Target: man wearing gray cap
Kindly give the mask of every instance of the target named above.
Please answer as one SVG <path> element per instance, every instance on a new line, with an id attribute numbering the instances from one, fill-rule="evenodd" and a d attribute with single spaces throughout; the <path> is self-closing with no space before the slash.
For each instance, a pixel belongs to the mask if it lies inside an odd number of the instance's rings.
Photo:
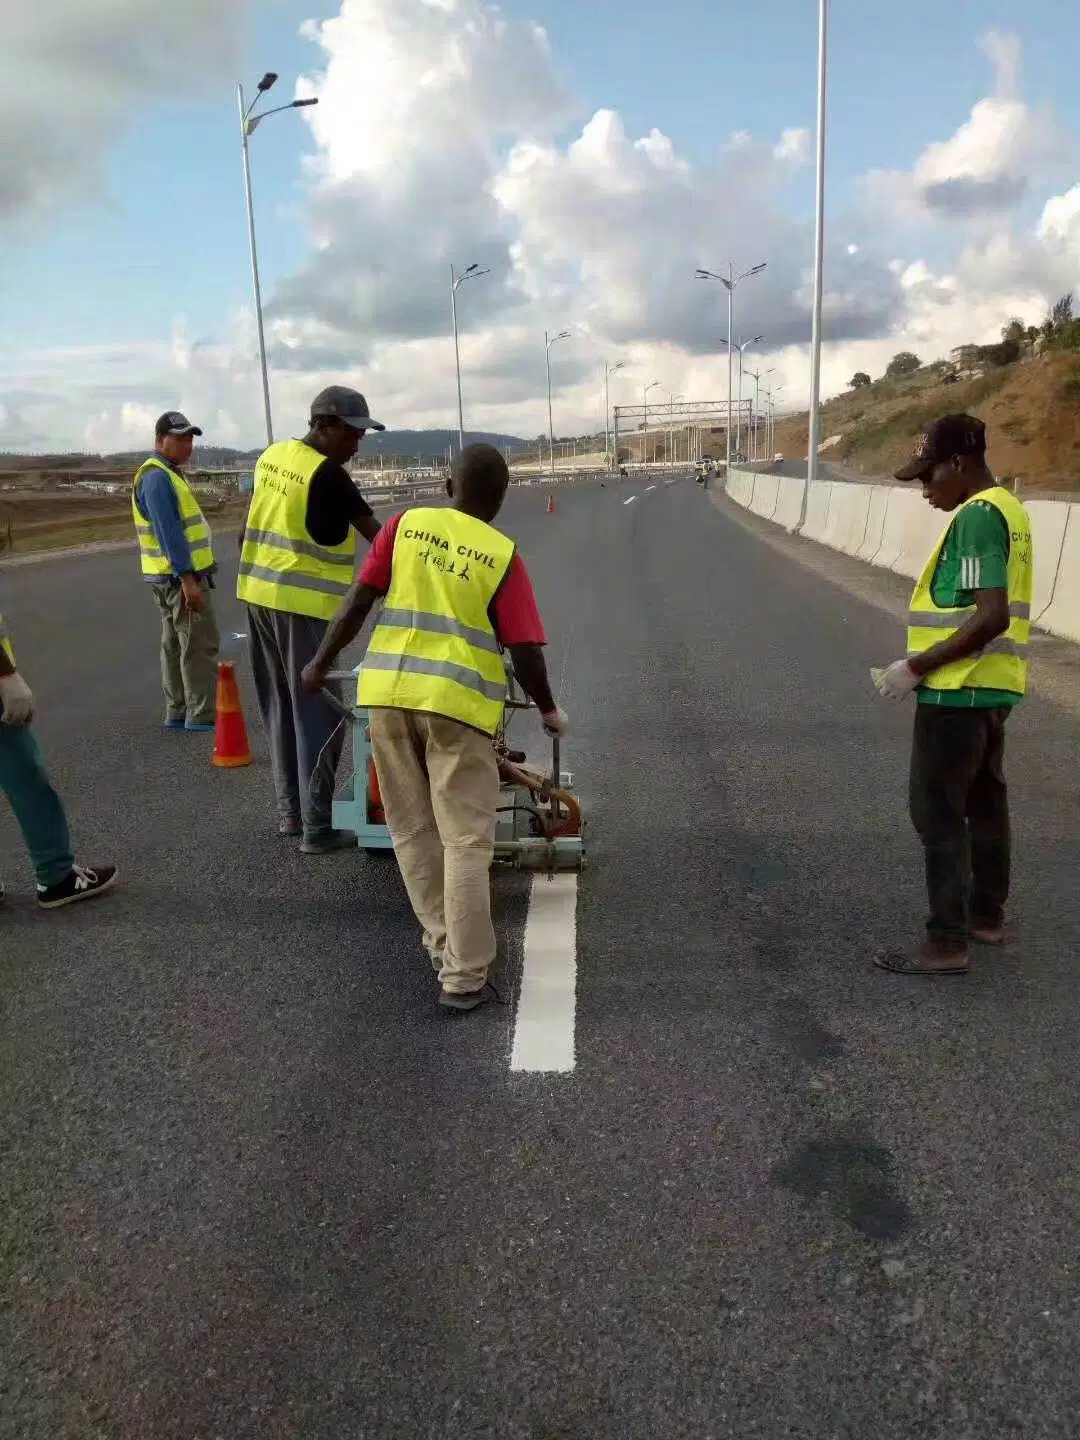
<path id="1" fill-rule="evenodd" d="M 161 617 L 161 673 L 166 706 L 165 727 L 172 730 L 213 731 L 219 636 L 212 596 L 216 568 L 209 526 L 181 468 L 190 460 L 195 437 L 204 433 L 177 410 L 160 416 L 155 427 L 155 452 L 144 461 L 133 479 L 132 508 L 143 578 L 151 586 Z"/>
<path id="2" fill-rule="evenodd" d="M 370 542 L 381 527 L 345 468 L 355 455 L 365 431 L 386 429 L 371 417 L 364 395 L 345 386 L 330 386 L 314 398 L 306 438 L 273 443 L 261 456 L 254 471 L 253 493 L 242 537 L 237 595 L 248 609 L 252 661 L 259 707 L 269 737 L 281 835 L 302 837 L 301 850 L 307 854 L 326 854 L 355 844 L 355 835 L 331 828 L 333 782 L 344 738 L 337 716 L 320 696 L 304 694 L 300 682 L 301 672 L 317 653 L 328 624 L 354 580 L 357 566 L 357 532 Z"/>

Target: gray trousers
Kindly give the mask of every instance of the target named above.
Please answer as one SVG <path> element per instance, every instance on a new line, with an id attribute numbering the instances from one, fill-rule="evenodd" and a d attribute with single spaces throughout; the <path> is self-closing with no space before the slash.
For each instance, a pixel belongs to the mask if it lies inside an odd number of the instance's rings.
<path id="1" fill-rule="evenodd" d="M 332 801 L 337 769 L 341 756 L 346 728 L 338 716 L 321 698 L 306 695 L 300 688 L 301 669 L 313 659 L 327 629 L 328 622 L 248 604 L 250 647 L 258 703 L 269 741 L 280 819 L 291 821 L 302 820 L 305 837 L 331 828 Z"/>
<path id="2" fill-rule="evenodd" d="M 220 640 L 212 590 L 204 576 L 200 581 L 205 607 L 201 614 L 190 612 L 184 605 L 180 583 L 155 584 L 152 589 L 161 617 L 161 675 L 168 719 L 185 719 L 192 724 L 213 724 L 215 720 L 215 699 Z"/>

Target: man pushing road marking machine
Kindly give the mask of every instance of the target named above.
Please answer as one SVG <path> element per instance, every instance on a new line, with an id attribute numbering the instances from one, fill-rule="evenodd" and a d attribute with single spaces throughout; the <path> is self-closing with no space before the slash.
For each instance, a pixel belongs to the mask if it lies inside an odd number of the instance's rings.
<path id="1" fill-rule="evenodd" d="M 456 456 L 449 484 L 451 507 L 410 509 L 384 526 L 301 681 L 307 694 L 320 693 L 340 651 L 353 640 L 377 601 L 384 602 L 358 678 L 355 708 L 345 713 L 354 726 L 354 795 L 335 804 L 364 849 L 384 849 L 389 835 L 432 964 L 440 976 L 440 1003 L 449 1010 L 471 1011 L 493 996 L 487 977 L 497 949 L 491 920 L 489 871 L 495 856 L 537 869 L 581 868 L 581 815 L 559 763 L 558 741 L 568 722 L 552 696 L 543 654 L 546 639 L 529 576 L 513 542 L 493 526 L 510 480 L 505 458 L 489 445 L 472 445 Z M 507 742 L 508 717 L 528 706 L 515 690 L 514 677 L 539 710 L 543 727 L 553 741 L 552 778 L 530 769 Z"/>

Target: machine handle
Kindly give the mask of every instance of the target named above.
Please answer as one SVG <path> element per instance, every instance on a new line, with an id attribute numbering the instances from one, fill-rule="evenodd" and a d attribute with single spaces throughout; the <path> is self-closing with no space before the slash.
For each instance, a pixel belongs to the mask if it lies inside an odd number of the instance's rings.
<path id="1" fill-rule="evenodd" d="M 325 686 L 321 690 L 321 696 L 335 713 L 341 718 L 347 720 L 353 720 L 353 709 L 345 704 L 335 692 Z"/>

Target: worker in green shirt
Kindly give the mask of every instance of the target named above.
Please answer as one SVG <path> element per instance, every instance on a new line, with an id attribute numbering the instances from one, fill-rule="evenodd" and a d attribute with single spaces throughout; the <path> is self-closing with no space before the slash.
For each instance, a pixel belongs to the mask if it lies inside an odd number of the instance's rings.
<path id="1" fill-rule="evenodd" d="M 927 561 L 911 599 L 906 657 L 873 674 L 880 693 L 898 699 L 914 693 L 917 699 L 910 777 L 910 813 L 924 848 L 930 908 L 926 939 L 916 958 L 886 952 L 874 962 L 888 971 L 910 975 L 961 974 L 970 968 L 970 942 L 1002 944 L 1010 875 L 1010 825 L 1003 765 L 1005 722 L 1026 691 L 1028 642 L 1034 565 L 1030 520 L 1020 500 L 997 484 L 986 463 L 986 428 L 975 416 L 950 415 L 931 423 L 917 440 L 911 460 L 895 474 L 900 481 L 920 480 L 929 505 L 953 515 Z"/>

